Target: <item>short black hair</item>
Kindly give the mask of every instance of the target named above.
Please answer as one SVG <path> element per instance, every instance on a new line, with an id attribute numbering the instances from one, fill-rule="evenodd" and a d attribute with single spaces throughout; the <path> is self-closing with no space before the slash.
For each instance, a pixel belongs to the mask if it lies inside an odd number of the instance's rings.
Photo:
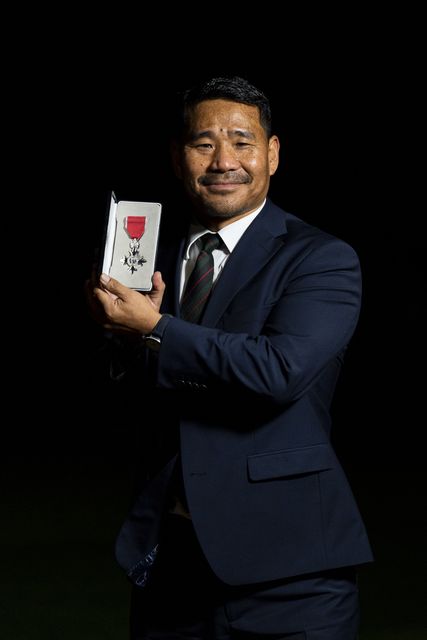
<path id="1" fill-rule="evenodd" d="M 260 118 L 260 122 L 265 131 L 268 138 L 271 136 L 272 130 L 271 108 L 269 100 L 262 91 L 257 88 L 244 78 L 237 76 L 229 77 L 217 77 L 206 80 L 178 94 L 178 103 L 176 111 L 175 135 L 179 137 L 183 134 L 186 129 L 188 122 L 188 113 L 190 109 L 199 103 L 206 100 L 223 99 L 258 107 Z"/>

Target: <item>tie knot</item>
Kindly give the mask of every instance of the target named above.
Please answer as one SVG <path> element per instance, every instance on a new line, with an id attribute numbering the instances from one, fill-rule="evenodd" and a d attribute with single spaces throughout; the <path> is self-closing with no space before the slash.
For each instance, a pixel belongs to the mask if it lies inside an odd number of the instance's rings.
<path id="1" fill-rule="evenodd" d="M 206 233 L 200 238 L 201 247 L 201 251 L 208 253 L 210 253 L 219 247 L 222 241 L 221 236 L 217 233 Z"/>

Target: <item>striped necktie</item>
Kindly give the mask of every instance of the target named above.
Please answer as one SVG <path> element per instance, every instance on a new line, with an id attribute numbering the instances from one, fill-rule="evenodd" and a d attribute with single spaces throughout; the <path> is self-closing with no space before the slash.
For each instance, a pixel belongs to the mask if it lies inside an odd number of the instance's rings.
<path id="1" fill-rule="evenodd" d="M 200 238 L 201 249 L 196 261 L 194 268 L 189 277 L 181 302 L 181 317 L 191 322 L 197 323 L 201 316 L 205 305 L 213 285 L 214 263 L 212 252 L 220 246 L 222 240 L 219 234 L 206 233 Z"/>

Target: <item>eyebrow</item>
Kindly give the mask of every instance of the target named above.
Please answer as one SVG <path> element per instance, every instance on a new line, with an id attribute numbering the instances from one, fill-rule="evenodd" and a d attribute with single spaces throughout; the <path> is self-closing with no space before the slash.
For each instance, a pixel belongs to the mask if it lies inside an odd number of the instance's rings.
<path id="1" fill-rule="evenodd" d="M 229 137 L 236 136 L 246 139 L 251 140 L 255 140 L 255 135 L 249 131 L 245 130 L 238 129 L 234 129 L 229 132 Z M 189 137 L 192 142 L 196 141 L 206 137 L 210 138 L 215 137 L 215 133 L 211 130 L 205 130 L 190 135 Z"/>

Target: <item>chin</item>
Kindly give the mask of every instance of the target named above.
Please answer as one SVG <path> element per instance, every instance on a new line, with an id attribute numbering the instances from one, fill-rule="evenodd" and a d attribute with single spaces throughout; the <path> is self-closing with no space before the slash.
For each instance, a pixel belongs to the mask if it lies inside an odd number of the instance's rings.
<path id="1" fill-rule="evenodd" d="M 248 210 L 247 204 L 245 207 L 239 203 L 225 202 L 219 202 L 203 201 L 199 203 L 199 209 L 204 216 L 211 218 L 229 219 L 241 214 Z"/>

